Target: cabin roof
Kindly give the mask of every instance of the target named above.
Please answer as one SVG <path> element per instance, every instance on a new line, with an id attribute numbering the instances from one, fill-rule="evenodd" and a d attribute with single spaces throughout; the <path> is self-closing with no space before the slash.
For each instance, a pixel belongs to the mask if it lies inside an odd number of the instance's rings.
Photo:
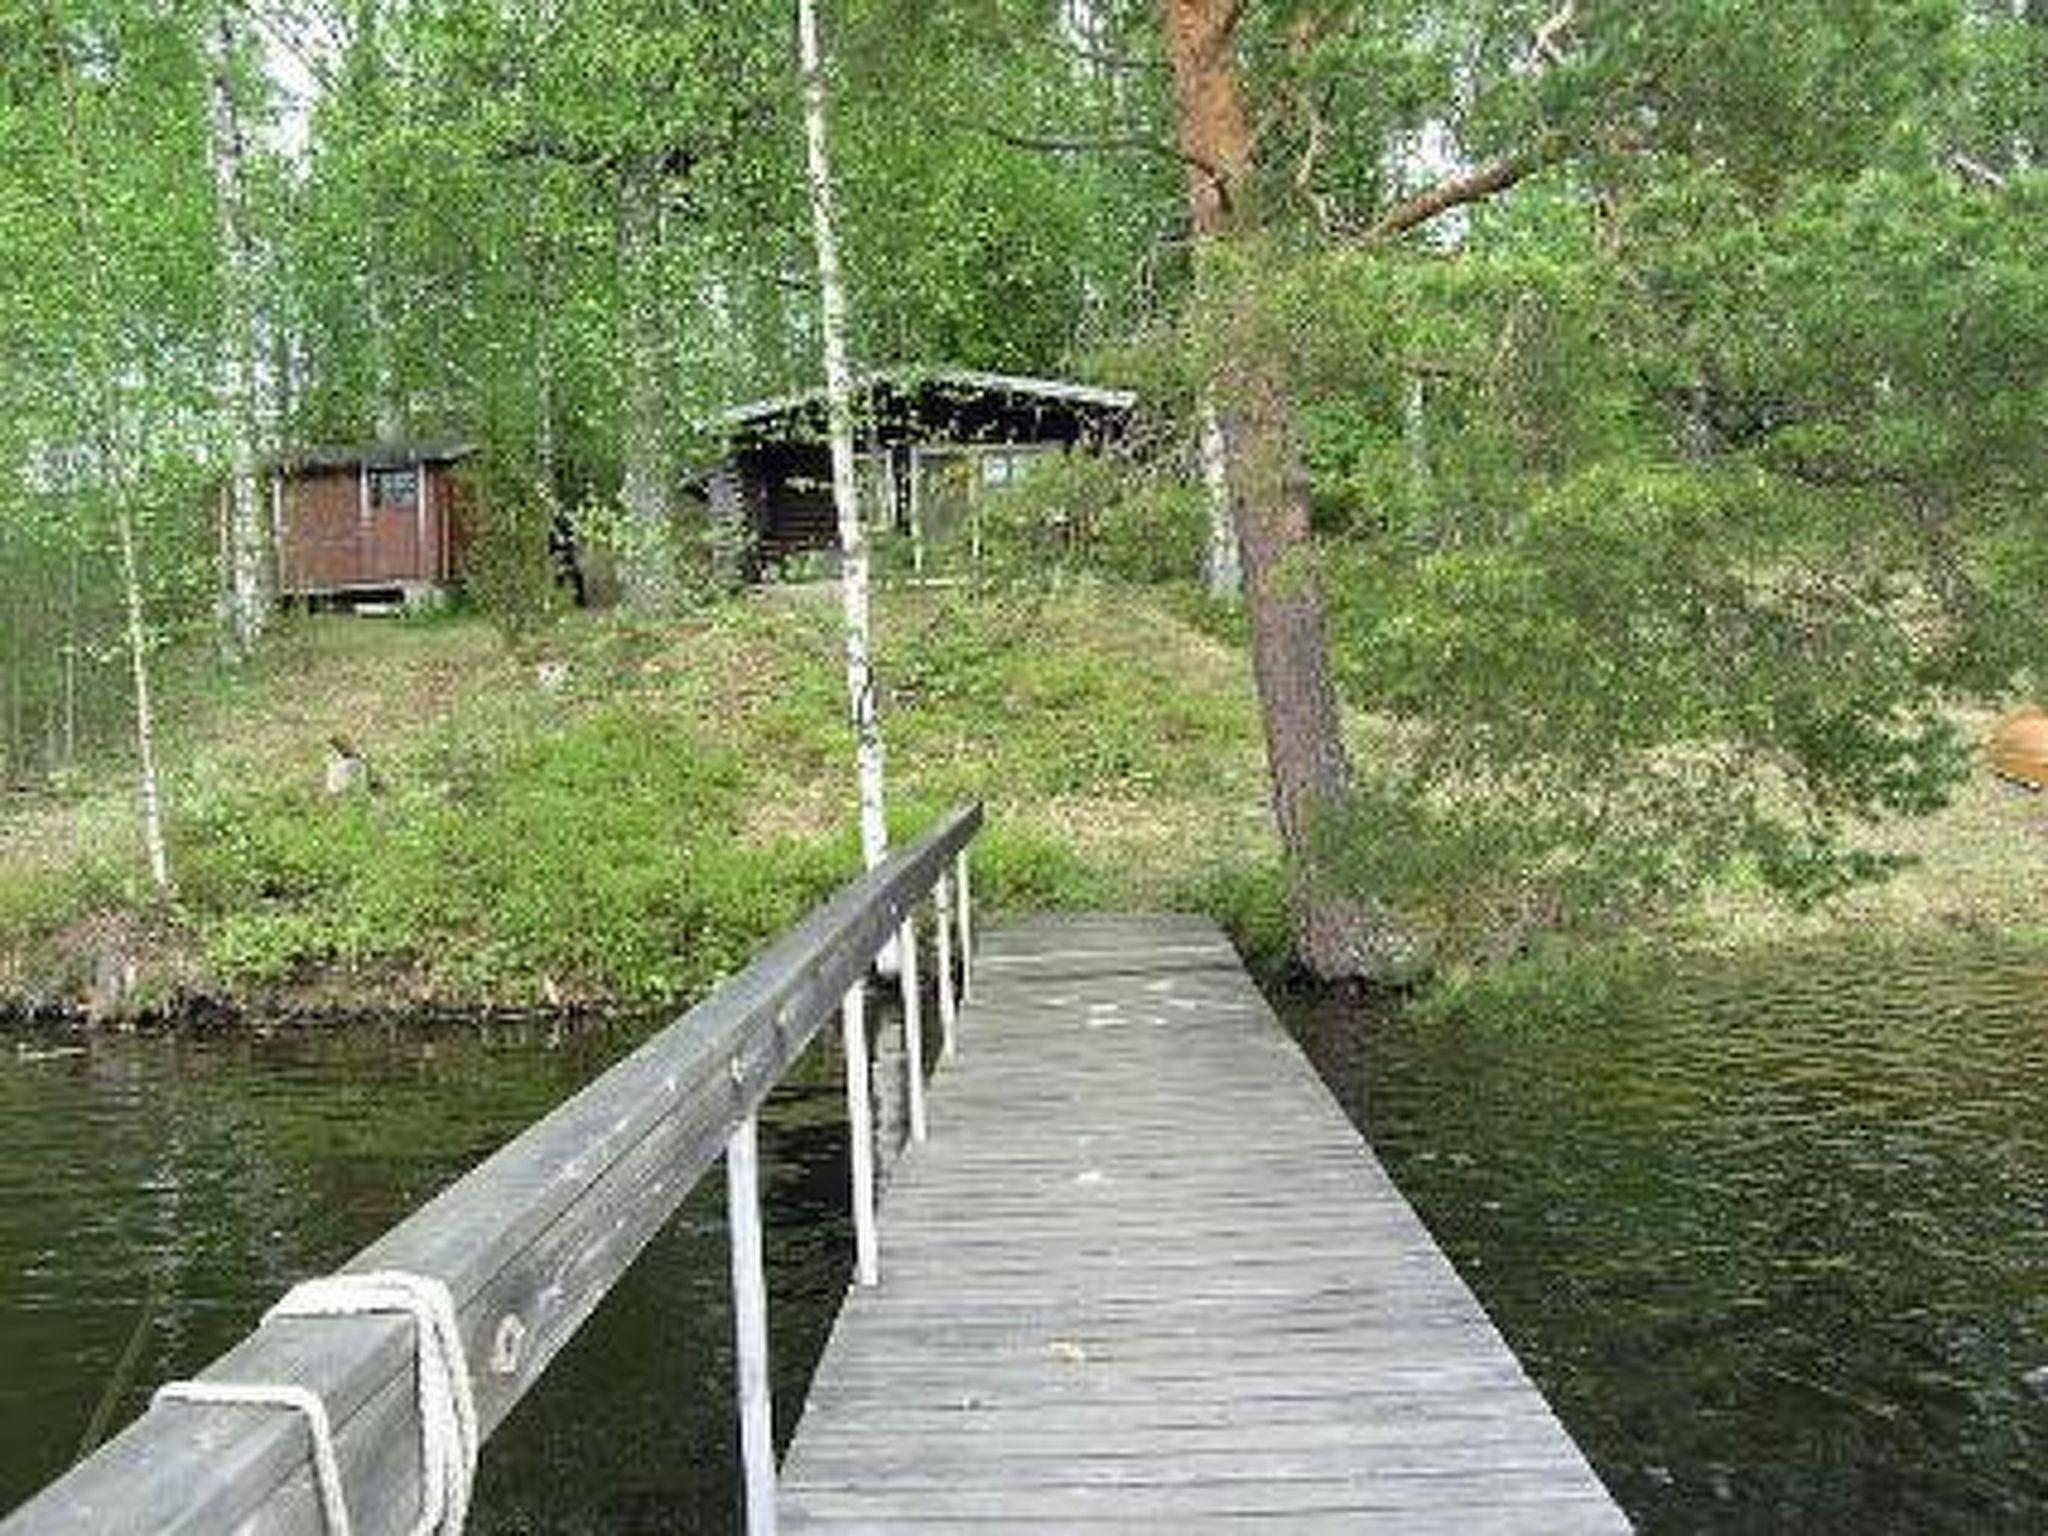
<path id="1" fill-rule="evenodd" d="M 290 472 L 362 468 L 396 468 L 418 463 L 440 464 L 456 462 L 474 451 L 470 443 L 449 439 L 397 439 L 364 444 L 311 446 L 282 454 L 275 461 L 275 467 Z"/>
<path id="2" fill-rule="evenodd" d="M 868 408 L 875 411 L 886 401 L 910 402 L 921 396 L 936 395 L 958 400 L 976 397 L 999 399 L 1020 404 L 1052 404 L 1116 415 L 1134 408 L 1138 396 L 1131 391 L 1030 376 L 1001 374 L 960 368 L 911 366 L 869 371 L 854 378 L 854 394 L 870 396 Z M 794 422 L 822 410 L 826 400 L 826 389 L 820 388 L 750 402 L 719 412 L 711 419 L 713 426 L 729 430 L 768 428 L 783 420 Z"/>

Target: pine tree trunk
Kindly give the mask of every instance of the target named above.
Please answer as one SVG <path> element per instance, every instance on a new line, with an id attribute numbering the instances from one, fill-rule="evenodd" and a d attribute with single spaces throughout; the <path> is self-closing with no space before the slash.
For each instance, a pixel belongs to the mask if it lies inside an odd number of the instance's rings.
<path id="1" fill-rule="evenodd" d="M 846 675 L 855 740 L 860 832 L 865 863 L 871 868 L 883 858 L 887 843 L 884 800 L 884 756 L 871 654 L 868 545 L 859 507 L 854 455 L 853 390 L 847 351 L 847 305 L 836 240 L 827 128 L 827 96 L 814 0 L 798 0 L 800 58 L 804 95 L 808 177 L 821 297 L 821 337 L 827 388 L 830 456 L 841 553 Z"/>
<path id="2" fill-rule="evenodd" d="M 1382 916 L 1317 874 L 1315 846 L 1319 820 L 1348 802 L 1352 776 L 1329 662 L 1324 609 L 1312 558 L 1307 477 L 1294 439 L 1292 404 L 1279 366 L 1262 345 L 1247 298 L 1225 292 L 1217 308 L 1227 329 L 1210 389 L 1221 421 L 1229 490 L 1234 507 L 1276 820 L 1288 866 L 1293 923 L 1300 960 L 1316 976 L 1329 980 L 1384 975 L 1397 963 L 1406 946 Z M 1252 138 L 1237 79 L 1233 34 L 1240 0 L 1162 0 L 1163 26 L 1175 80 L 1180 149 L 1188 162 L 1191 215 L 1199 245 L 1210 247 L 1254 229 Z M 1203 259 L 1200 270 L 1213 275 L 1216 265 Z"/>
<path id="3" fill-rule="evenodd" d="M 258 307 L 244 193 L 246 147 L 235 102 L 233 74 L 236 46 L 228 11 L 216 11 L 207 38 L 211 112 L 209 150 L 214 187 L 224 301 L 221 391 L 229 432 L 226 551 L 222 610 L 224 649 L 231 658 L 244 657 L 259 641 L 269 616 L 268 547 L 257 468 Z"/>
<path id="4" fill-rule="evenodd" d="M 677 554 L 670 427 L 666 330 L 660 295 L 661 218 L 659 173 L 650 167 L 633 167 L 621 180 L 619 230 L 624 328 L 623 430 L 621 449 L 624 533 L 620 572 L 624 595 L 631 606 L 646 612 L 668 611 L 675 603 Z"/>

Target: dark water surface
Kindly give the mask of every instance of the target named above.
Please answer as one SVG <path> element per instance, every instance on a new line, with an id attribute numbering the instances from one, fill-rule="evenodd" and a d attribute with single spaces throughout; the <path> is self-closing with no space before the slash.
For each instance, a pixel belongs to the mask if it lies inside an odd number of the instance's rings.
<path id="1" fill-rule="evenodd" d="M 1604 984 L 1492 988 L 1454 1006 L 1371 1020 L 1338 1003 L 1297 1010 L 1297 1033 L 1621 1501 L 1647 1532 L 2048 1532 L 2048 951 L 1946 936 L 1915 949 L 1802 951 L 1634 970 Z"/>
<path id="2" fill-rule="evenodd" d="M 2048 952 L 1958 936 L 1908 951 L 1798 952 L 1488 988 L 1453 1007 L 1370 1019 L 1337 1003 L 1295 1010 L 1295 1029 L 1619 1497 L 1648 1532 L 2048 1532 Z M 562 1033 L 531 1027 L 413 1033 L 370 1027 L 215 1038 L 103 1037 L 79 1054 L 35 1059 L 50 1041 L 0 1042 L 0 1511 L 65 1467 L 98 1417 L 116 1429 L 141 1409 L 153 1384 L 203 1366 L 296 1280 L 332 1267 L 638 1042 L 645 1024 Z M 711 1175 L 485 1451 L 476 1533 L 737 1531 L 722 1180 Z M 815 1050 L 798 1083 L 771 1100 L 763 1144 L 777 1412 L 786 1437 L 846 1279 L 844 1131 L 835 1061 Z"/>
<path id="3" fill-rule="evenodd" d="M 78 1054 L 42 1056 L 52 1041 L 0 1042 L 0 1511 L 10 1509 L 71 1463 L 97 1418 L 116 1430 L 141 1412 L 157 1382 L 194 1372 L 240 1336 L 294 1281 L 332 1268 L 639 1042 L 646 1024 L 565 1032 L 527 1026 L 418 1034 L 368 1027 L 207 1038 L 105 1036 Z M 484 1451 L 472 1532 L 622 1533 L 738 1530 L 723 1181 L 714 1170 Z M 778 1427 L 787 1435 L 848 1274 L 843 1104 L 821 1047 L 814 1047 L 807 1077 L 771 1098 L 761 1132 Z"/>

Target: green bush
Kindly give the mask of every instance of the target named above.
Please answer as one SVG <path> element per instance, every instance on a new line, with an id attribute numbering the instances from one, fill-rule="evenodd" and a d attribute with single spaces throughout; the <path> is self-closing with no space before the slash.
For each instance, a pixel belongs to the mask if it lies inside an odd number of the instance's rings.
<path id="1" fill-rule="evenodd" d="M 1176 904 L 1211 916 L 1221 924 L 1254 972 L 1264 977 L 1275 977 L 1287 967 L 1293 952 L 1293 938 L 1284 872 L 1277 860 L 1255 864 L 1217 865 L 1189 884 Z"/>
<path id="2" fill-rule="evenodd" d="M 1051 836 L 990 825 L 976 841 L 972 864 L 975 898 L 993 912 L 1070 908 L 1087 909 L 1114 905 L 1116 887 L 1113 878 Z"/>
<path id="3" fill-rule="evenodd" d="M 516 650 L 555 620 L 572 602 L 571 594 L 558 579 L 550 547 L 553 511 L 545 490 L 532 468 L 503 453 L 490 450 L 464 465 L 462 477 L 467 493 L 462 510 L 469 527 L 469 541 L 462 560 L 465 592 L 495 624 L 508 644 Z"/>
<path id="4" fill-rule="evenodd" d="M 1025 581 L 1085 570 L 1142 585 L 1192 580 L 1200 573 L 1206 534 L 1206 508 L 1202 490 L 1161 470 L 1089 453 L 1042 459 L 1011 484 L 987 492 L 980 513 L 985 565 L 994 574 Z"/>

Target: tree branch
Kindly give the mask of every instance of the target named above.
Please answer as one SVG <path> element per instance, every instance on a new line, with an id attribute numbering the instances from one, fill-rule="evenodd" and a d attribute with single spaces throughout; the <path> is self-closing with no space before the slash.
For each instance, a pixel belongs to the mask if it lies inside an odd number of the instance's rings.
<path id="1" fill-rule="evenodd" d="M 1962 151 L 1954 151 L 1949 158 L 1953 167 L 1967 178 L 2001 192 L 2006 189 L 2007 179 L 2004 174 L 1980 160 Z"/>
<path id="2" fill-rule="evenodd" d="M 1532 66 L 1538 73 L 1547 67 L 1565 64 L 1567 57 L 1566 41 L 1576 21 L 1576 0 L 1565 0 L 1559 9 L 1537 27 L 1532 40 Z"/>
<path id="3" fill-rule="evenodd" d="M 1497 195 L 1564 158 L 1569 144 L 1561 135 L 1550 135 L 1531 146 L 1445 181 L 1390 208 L 1362 233 L 1361 240 L 1368 244 L 1385 242 L 1426 224 L 1454 208 L 1470 205 Z"/>
<path id="4" fill-rule="evenodd" d="M 1069 137 L 1020 133 L 994 124 L 964 119 L 948 119 L 947 126 L 983 135 L 1007 146 L 1034 152 L 1060 155 L 1126 152 L 1141 153 L 1172 160 L 1177 164 L 1190 165 L 1205 174 L 1215 175 L 1214 169 L 1187 155 L 1176 147 L 1149 135 L 1138 133 Z"/>
<path id="5" fill-rule="evenodd" d="M 1497 195 L 1564 158 L 1572 146 L 1562 134 L 1550 130 L 1530 146 L 1449 179 L 1392 207 L 1363 232 L 1363 243 L 1382 243 L 1423 225 L 1454 208 L 1471 205 Z M 1532 39 L 1529 72 L 1537 77 L 1568 62 L 1573 31 L 1578 21 L 1577 0 L 1563 0 L 1556 11 L 1537 26 Z"/>
<path id="6" fill-rule="evenodd" d="M 1055 38 L 1056 46 L 1082 62 L 1106 71 L 1136 73 L 1169 73 L 1169 66 L 1161 60 L 1139 57 L 1107 50 L 1064 36 Z"/>

